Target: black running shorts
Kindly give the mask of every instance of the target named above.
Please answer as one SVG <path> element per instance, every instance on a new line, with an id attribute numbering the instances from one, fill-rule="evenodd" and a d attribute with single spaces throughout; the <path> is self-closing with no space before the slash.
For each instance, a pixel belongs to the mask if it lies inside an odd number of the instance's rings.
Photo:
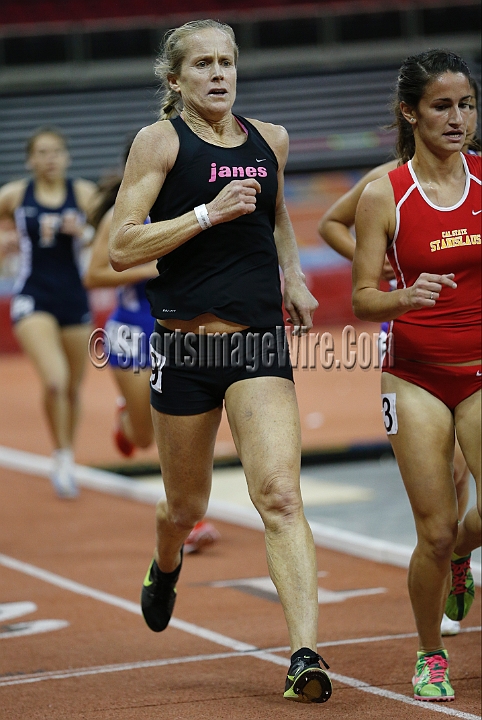
<path id="1" fill-rule="evenodd" d="M 151 336 L 150 347 L 152 371 L 151 378 L 151 406 L 159 412 L 174 415 L 193 415 L 207 412 L 222 405 L 226 391 L 234 382 L 257 377 L 279 377 L 294 381 L 284 326 L 268 328 L 250 328 L 236 333 L 207 333 L 203 335 L 168 330 L 156 322 L 154 332 Z"/>

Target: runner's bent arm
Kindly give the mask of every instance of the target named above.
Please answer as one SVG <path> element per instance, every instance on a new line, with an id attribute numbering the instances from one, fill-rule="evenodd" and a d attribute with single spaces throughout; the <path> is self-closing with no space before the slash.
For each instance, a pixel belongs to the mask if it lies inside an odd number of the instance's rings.
<path id="1" fill-rule="evenodd" d="M 407 288 L 387 293 L 378 289 L 388 242 L 393 237 L 395 229 L 395 206 L 391 184 L 388 175 L 369 184 L 362 194 L 356 211 L 356 230 L 357 240 L 353 266 L 353 290 L 352 299 L 354 314 L 360 319 L 379 322 L 395 319 L 407 311 L 427 307 L 433 307 L 443 286 L 456 288 L 452 275 L 438 275 L 422 272 L 414 284 Z M 430 299 L 431 294 L 436 295 L 436 299 Z"/>
<path id="2" fill-rule="evenodd" d="M 202 231 L 193 209 L 181 216 L 173 219 L 144 225 L 144 221 L 151 209 L 176 158 L 179 146 L 177 133 L 169 121 L 160 121 L 140 131 L 131 148 L 127 162 L 122 183 L 116 200 L 109 240 L 109 252 L 111 264 L 115 270 L 119 271 L 154 260 L 172 251 Z M 212 201 L 206 205 L 212 226 L 255 211 L 256 195 L 260 190 L 260 184 L 254 178 L 229 182 Z"/>
<path id="3" fill-rule="evenodd" d="M 136 283 L 157 276 L 156 266 L 154 261 L 150 263 L 125 270 L 121 272 L 116 272 L 109 263 L 108 248 L 108 243 L 109 233 L 113 212 L 112 207 L 103 217 L 99 224 L 97 231 L 94 238 L 91 256 L 89 266 L 83 278 L 83 282 L 86 287 L 90 289 L 96 287 L 115 287 L 121 285 Z"/>
<path id="4" fill-rule="evenodd" d="M 391 161 L 373 169 L 365 175 L 346 193 L 333 204 L 321 219 L 318 226 L 318 232 L 328 245 L 348 260 L 353 261 L 356 241 L 349 229 L 354 225 L 357 206 L 362 193 L 368 183 L 378 179 L 397 167 L 397 161 Z M 395 277 L 390 265 L 386 259 L 382 275 L 385 280 Z"/>
<path id="5" fill-rule="evenodd" d="M 19 239 L 15 224 L 14 215 L 16 208 L 20 205 L 27 183 L 24 179 L 8 183 L 0 188 L 0 257 L 18 252 L 19 248 Z"/>

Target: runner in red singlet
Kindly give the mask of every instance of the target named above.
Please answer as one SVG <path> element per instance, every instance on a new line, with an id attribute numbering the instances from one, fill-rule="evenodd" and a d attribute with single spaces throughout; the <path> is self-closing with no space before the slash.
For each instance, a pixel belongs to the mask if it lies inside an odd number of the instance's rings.
<path id="1" fill-rule="evenodd" d="M 399 134 L 398 155 L 405 164 L 367 186 L 358 204 L 356 223 L 357 242 L 354 260 L 353 310 L 359 318 L 377 322 L 391 320 L 391 334 L 382 377 L 382 401 L 386 428 L 396 456 L 413 511 L 417 532 L 417 545 L 412 556 L 409 573 L 409 590 L 420 641 L 414 679 L 414 696 L 421 700 L 454 700 L 448 672 L 448 656 L 440 636 L 440 623 L 444 610 L 451 619 L 460 620 L 466 615 L 475 594 L 470 568 L 470 552 L 480 545 L 481 332 L 481 259 L 480 210 L 481 158 L 461 153 L 466 137 L 472 97 L 470 71 L 463 60 L 450 52 L 434 50 L 407 59 L 400 70 L 395 107 Z M 452 469 L 455 430 L 477 486 L 478 506 L 469 510 L 462 523 L 457 525 L 457 506 Z M 378 289 L 386 252 L 397 275 L 397 289 L 389 294 Z"/>

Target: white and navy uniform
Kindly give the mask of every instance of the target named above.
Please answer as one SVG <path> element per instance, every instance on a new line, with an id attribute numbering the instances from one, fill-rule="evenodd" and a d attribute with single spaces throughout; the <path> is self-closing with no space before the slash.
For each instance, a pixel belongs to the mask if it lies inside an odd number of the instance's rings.
<path id="1" fill-rule="evenodd" d="M 15 212 L 15 219 L 20 245 L 20 263 L 19 272 L 14 285 L 11 306 L 11 318 L 14 323 L 36 312 L 47 312 L 56 318 L 60 326 L 83 324 L 91 320 L 87 294 L 81 280 L 80 267 L 81 240 L 62 232 L 63 221 L 75 214 L 83 224 L 86 218 L 77 205 L 72 180 L 66 180 L 66 198 L 59 208 L 44 207 L 35 199 L 35 186 L 33 180 L 28 183 L 22 202 Z"/>

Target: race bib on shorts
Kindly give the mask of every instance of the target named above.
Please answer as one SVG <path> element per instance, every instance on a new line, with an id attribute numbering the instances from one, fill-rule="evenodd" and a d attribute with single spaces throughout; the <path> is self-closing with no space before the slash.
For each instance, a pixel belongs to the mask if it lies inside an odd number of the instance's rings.
<path id="1" fill-rule="evenodd" d="M 10 309 L 10 314 L 12 322 L 16 322 L 22 318 L 26 317 L 35 311 L 35 300 L 33 296 L 27 295 L 17 295 L 12 299 Z"/>
<path id="2" fill-rule="evenodd" d="M 166 357 L 161 354 L 152 347 L 152 342 L 150 346 L 151 360 L 151 365 L 152 373 L 151 371 L 150 382 L 151 388 L 158 393 L 162 393 L 162 369 L 166 362 Z"/>
<path id="3" fill-rule="evenodd" d="M 381 395 L 382 401 L 382 409 L 385 428 L 388 435 L 397 434 L 398 430 L 398 422 L 396 408 L 396 393 L 385 393 Z"/>

